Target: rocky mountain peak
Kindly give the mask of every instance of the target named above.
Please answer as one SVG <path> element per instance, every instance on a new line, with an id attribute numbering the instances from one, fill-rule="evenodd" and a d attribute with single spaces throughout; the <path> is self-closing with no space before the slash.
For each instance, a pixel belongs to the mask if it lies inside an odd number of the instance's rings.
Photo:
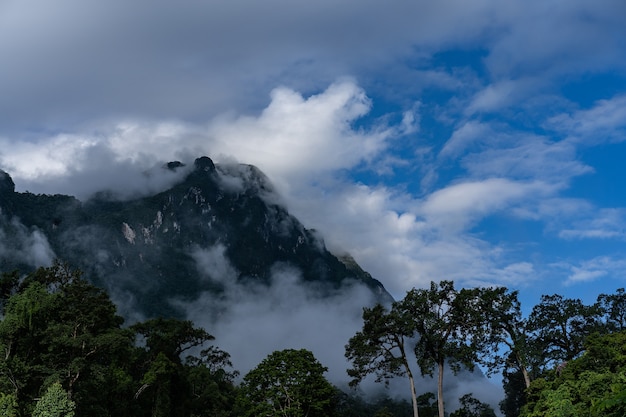
<path id="1" fill-rule="evenodd" d="M 10 194 L 15 192 L 15 185 L 10 175 L 6 172 L 0 169 L 0 195 L 6 194 Z"/>
<path id="2" fill-rule="evenodd" d="M 211 172 L 215 171 L 215 165 L 211 159 L 209 157 L 203 156 L 204 157 L 197 158 L 194 163 L 196 170 Z"/>

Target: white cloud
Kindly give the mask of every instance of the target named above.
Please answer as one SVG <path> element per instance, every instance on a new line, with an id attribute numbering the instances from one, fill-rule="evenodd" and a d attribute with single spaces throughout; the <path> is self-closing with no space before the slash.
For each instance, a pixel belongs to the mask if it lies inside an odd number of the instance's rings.
<path id="1" fill-rule="evenodd" d="M 578 140 L 582 140 L 586 144 L 593 145 L 608 142 L 622 142 L 626 140 L 626 95 L 619 95 L 608 99 L 604 99 L 597 102 L 590 108 L 562 114 L 552 117 L 547 121 L 546 126 L 571 136 Z"/>
<path id="2" fill-rule="evenodd" d="M 482 123 L 475 120 L 471 120 L 462 124 L 459 128 L 455 130 L 442 149 L 439 154 L 440 157 L 456 157 L 463 153 L 467 148 L 472 146 L 476 142 L 480 142 L 491 136 L 492 137 L 496 135 L 492 130 L 488 124 Z"/>
<path id="3" fill-rule="evenodd" d="M 308 189 L 289 199 L 289 205 L 306 226 L 318 229 L 324 237 L 329 248 L 337 253 L 348 251 L 361 266 L 382 282 L 395 298 L 401 298 L 409 288 L 427 286 L 431 280 L 452 279 L 462 285 L 519 283 L 524 273 L 533 270 L 532 264 L 508 259 L 508 253 L 498 246 L 471 234 L 468 229 L 481 219 L 522 202 L 524 198 L 541 190 L 540 185 L 493 180 L 484 183 L 462 184 L 437 191 L 431 195 L 432 199 L 418 200 L 398 190 L 361 185 L 339 184 L 325 184 L 323 189 Z M 535 274 L 529 274 L 525 280 L 529 282 Z"/>
<path id="4" fill-rule="evenodd" d="M 501 211 L 521 201 L 530 197 L 534 198 L 550 192 L 551 187 L 545 183 L 537 182 L 521 182 L 513 181 L 503 178 L 490 178 L 483 181 L 470 181 L 448 186 L 435 192 L 428 196 L 421 210 L 430 223 L 434 223 L 441 229 L 456 232 L 464 230 L 476 221 L 481 219 L 488 215 Z"/>
<path id="5" fill-rule="evenodd" d="M 352 123 L 369 112 L 371 105 L 363 90 L 349 80 L 332 85 L 322 93 L 305 99 L 297 92 L 284 88 L 273 90 L 271 104 L 257 117 L 241 117 L 234 120 L 219 119 L 209 126 L 209 135 L 217 139 L 212 147 L 221 154 L 236 155 L 240 160 L 256 165 L 278 182 L 281 189 L 287 187 L 286 178 L 293 184 L 299 178 L 311 178 L 341 169 L 351 168 L 360 162 L 374 157 L 384 150 L 386 142 L 394 131 L 387 128 L 381 128 L 370 131 L 352 129 Z"/>
<path id="6" fill-rule="evenodd" d="M 202 153 L 229 164 L 234 159 L 259 166 L 277 187 L 288 207 L 307 227 L 318 229 L 335 252 L 350 252 L 362 266 L 385 284 L 395 297 L 401 296 L 410 287 L 427 285 L 430 280 L 453 279 L 463 284 L 513 282 L 534 268 L 532 263 L 508 257 L 508 252 L 485 236 L 473 235 L 473 228 L 486 218 L 499 214 L 544 221 L 564 237 L 582 237 L 586 230 L 609 230 L 610 225 L 603 228 L 567 228 L 558 221 L 563 212 L 548 208 L 565 181 L 590 169 L 575 160 L 575 147 L 569 141 L 551 142 L 542 137 L 517 135 L 496 125 L 471 121 L 453 135 L 442 154 L 457 155 L 472 142 L 482 142 L 475 152 L 461 159 L 470 177 L 439 187 L 417 199 L 400 188 L 378 187 L 344 181 L 338 173 L 365 164 L 384 171 L 382 164 L 392 160 L 386 152 L 394 138 L 403 135 L 414 122 L 406 119 L 398 126 L 378 125 L 368 129 L 355 127 L 355 122 L 370 111 L 371 104 L 364 91 L 353 80 L 343 80 L 314 95 L 308 97 L 285 87 L 274 90 L 268 106 L 255 116 L 223 116 L 205 124 L 127 121 L 109 125 L 91 127 L 83 132 L 54 135 L 36 147 L 31 145 L 7 146 L 0 159 L 17 170 L 13 174 L 18 188 L 34 191 L 78 193 L 85 196 L 97 188 L 113 187 L 124 190 L 127 195 L 166 187 L 185 173 L 156 175 L 163 161 L 179 159 L 188 162 Z M 426 157 L 424 168 L 436 178 L 438 166 Z M 33 167 L 26 155 L 32 159 L 51 162 Z"/>
<path id="7" fill-rule="evenodd" d="M 186 162 L 200 155 L 209 155 L 218 161 L 231 161 L 235 157 L 243 162 L 256 165 L 269 175 L 281 190 L 298 185 L 298 181 L 318 180 L 326 174 L 341 169 L 347 169 L 374 157 L 384 150 L 391 134 L 406 131 L 408 121 L 395 130 L 386 126 L 376 127 L 370 130 L 354 129 L 351 125 L 370 110 L 370 103 L 364 91 L 352 81 L 347 80 L 333 84 L 320 94 L 304 98 L 301 94 L 286 88 L 278 88 L 273 91 L 269 105 L 257 116 L 221 117 L 204 126 L 180 122 L 157 122 L 125 121 L 87 128 L 79 132 L 59 134 L 39 139 L 36 143 L 17 141 L 6 138 L 0 139 L 3 150 L 0 154 L 0 163 L 13 177 L 19 189 L 27 188 L 34 192 L 64 192 L 86 197 L 91 193 L 106 188 L 117 188 L 128 193 L 156 189 L 146 185 L 147 180 L 158 174 L 158 170 L 152 170 L 152 177 L 140 174 L 165 161 L 180 159 Z M 164 173 L 169 178 L 158 183 L 165 185 L 179 177 L 173 173 Z M 115 175 L 102 175 L 105 170 L 115 171 Z"/>
<path id="8" fill-rule="evenodd" d="M 568 241 L 581 241 L 587 239 L 600 239 L 607 240 L 612 239 L 623 240 L 626 236 L 626 210 L 622 208 L 601 208 L 586 200 L 582 199 L 555 197 L 549 197 L 514 209 L 511 213 L 519 218 L 543 222 L 546 232 Z"/>
<path id="9" fill-rule="evenodd" d="M 612 238 L 623 239 L 626 237 L 626 209 L 593 209 L 586 213 L 580 212 L 577 213 L 578 217 L 568 224 L 571 227 L 560 230 L 559 237 L 566 239 L 608 239 Z"/>
<path id="10" fill-rule="evenodd" d="M 467 108 L 466 114 L 470 115 L 479 112 L 497 112 L 517 102 L 526 95 L 529 94 L 527 82 L 507 80 L 503 80 L 487 86 L 476 94 Z"/>
<path id="11" fill-rule="evenodd" d="M 593 172 L 593 168 L 585 164 L 577 158 L 577 149 L 574 143 L 568 140 L 556 141 L 546 137 L 517 132 L 500 132 L 492 130 L 489 145 L 476 152 L 466 154 L 462 159 L 461 165 L 467 169 L 470 175 L 481 178 L 495 176 L 502 176 L 519 179 L 533 179 L 551 184 L 556 188 L 565 188 L 573 177 Z"/>
<path id="12" fill-rule="evenodd" d="M 571 285 L 594 281 L 598 280 L 599 278 L 611 275 L 623 276 L 626 271 L 626 262 L 622 259 L 617 259 L 607 256 L 600 256 L 591 259 L 579 262 L 577 265 L 571 264 L 563 264 L 562 267 L 568 268 L 570 272 L 565 282 L 566 285 Z"/>

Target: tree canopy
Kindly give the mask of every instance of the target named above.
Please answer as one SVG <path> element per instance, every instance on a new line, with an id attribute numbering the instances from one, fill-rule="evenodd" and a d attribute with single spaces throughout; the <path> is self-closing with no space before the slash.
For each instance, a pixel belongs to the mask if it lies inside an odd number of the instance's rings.
<path id="1" fill-rule="evenodd" d="M 262 361 L 259 365 L 244 376 L 239 397 L 239 405 L 242 416 L 325 417 L 332 414 L 336 394 L 335 389 L 326 379 L 323 375 L 328 369 L 320 364 L 310 351 L 303 349 L 298 350 L 287 349 L 280 351 L 275 351 Z"/>

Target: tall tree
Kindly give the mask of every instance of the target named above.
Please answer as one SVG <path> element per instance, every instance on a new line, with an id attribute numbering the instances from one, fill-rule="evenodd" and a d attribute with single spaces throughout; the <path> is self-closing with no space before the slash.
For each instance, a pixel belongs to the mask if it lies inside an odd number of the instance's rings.
<path id="1" fill-rule="evenodd" d="M 418 336 L 414 349 L 418 364 L 423 375 L 433 375 L 436 368 L 438 380 L 437 384 L 439 417 L 444 417 L 444 407 L 443 388 L 444 368 L 447 363 L 454 372 L 458 372 L 462 367 L 472 370 L 478 360 L 478 352 L 484 343 L 483 326 L 476 326 L 478 313 L 477 308 L 480 304 L 477 300 L 478 294 L 476 290 L 456 290 L 452 281 L 442 281 L 438 284 L 432 281 L 429 289 L 411 289 L 401 302 L 401 308 L 405 315 L 411 319 L 410 328 L 414 329 Z"/>
<path id="2" fill-rule="evenodd" d="M 227 417 L 232 415 L 236 394 L 234 382 L 239 373 L 232 370 L 232 365 L 229 354 L 211 345 L 210 347 L 201 351 L 199 357 L 188 356 L 185 363 L 185 378 L 190 388 L 190 411 L 192 416 L 221 417 Z"/>
<path id="3" fill-rule="evenodd" d="M 131 329 L 142 338 L 145 344 L 145 348 L 140 356 L 141 381 L 142 385 L 135 394 L 136 398 L 149 398 L 152 409 L 151 416 L 156 417 L 183 416 L 189 414 L 189 403 L 191 388 L 187 379 L 183 361 L 182 354 L 195 347 L 199 347 L 215 338 L 203 329 L 194 327 L 192 321 L 183 321 L 172 319 L 157 318 L 133 325 Z"/>
<path id="4" fill-rule="evenodd" d="M 323 374 L 328 369 L 321 365 L 310 351 L 303 349 L 298 350 L 287 349 L 280 351 L 276 351 L 271 354 L 245 376 L 241 385 L 239 402 L 240 414 L 245 417 L 265 416 L 300 417 L 325 417 L 331 415 L 335 396 L 335 389 L 326 379 Z"/>
<path id="5" fill-rule="evenodd" d="M 484 342 L 485 347 L 479 357 L 480 363 L 486 367 L 489 373 L 499 370 L 511 369 L 520 373 L 523 377 L 526 388 L 530 386 L 531 378 L 530 371 L 535 365 L 538 352 L 534 351 L 533 346 L 529 341 L 526 321 L 522 317 L 521 308 L 517 291 L 510 291 L 504 287 L 497 287 L 493 288 L 481 288 L 477 290 L 479 304 L 472 311 L 478 314 L 474 318 L 476 326 L 483 326 Z"/>
<path id="6" fill-rule="evenodd" d="M 354 386 L 360 383 L 368 374 L 375 374 L 378 382 L 397 376 L 407 376 L 409 381 L 414 417 L 419 415 L 414 377 L 407 356 L 406 346 L 407 340 L 413 336 L 414 332 L 409 319 L 400 308 L 400 304 L 395 302 L 389 312 L 380 303 L 372 308 L 365 308 L 363 312 L 363 328 L 352 337 L 346 346 L 346 356 L 352 363 L 353 367 L 347 371 L 352 378 L 350 385 Z"/>
<path id="7" fill-rule="evenodd" d="M 542 296 L 539 304 L 534 307 L 528 318 L 528 329 L 531 335 L 532 343 L 543 352 L 543 361 L 541 365 L 544 371 L 549 368 L 555 368 L 562 363 L 572 360 L 583 352 L 585 339 L 594 332 L 601 330 L 601 310 L 599 305 L 584 305 L 580 299 L 568 299 L 557 294 Z"/>

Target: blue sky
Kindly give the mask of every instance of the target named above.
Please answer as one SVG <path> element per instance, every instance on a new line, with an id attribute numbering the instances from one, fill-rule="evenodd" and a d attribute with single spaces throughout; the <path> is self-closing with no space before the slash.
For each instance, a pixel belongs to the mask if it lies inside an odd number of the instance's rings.
<path id="1" fill-rule="evenodd" d="M 166 160 L 191 160 L 204 153 L 218 162 L 238 161 L 257 165 L 270 176 L 288 207 L 307 227 L 319 230 L 332 250 L 350 252 L 364 268 L 381 280 L 396 298 L 433 280 L 453 279 L 460 285 L 503 285 L 520 290 L 525 308 L 530 310 L 541 294 L 558 293 L 593 303 L 597 295 L 626 285 L 626 196 L 623 191 L 626 153 L 626 4 L 621 0 L 581 1 L 422 0 L 266 1 L 107 1 L 61 0 L 52 4 L 31 0 L 0 2 L 0 167 L 12 175 L 20 191 L 76 194 L 84 198 L 100 188 L 113 187 L 135 192 L 146 186 L 139 173 Z"/>

